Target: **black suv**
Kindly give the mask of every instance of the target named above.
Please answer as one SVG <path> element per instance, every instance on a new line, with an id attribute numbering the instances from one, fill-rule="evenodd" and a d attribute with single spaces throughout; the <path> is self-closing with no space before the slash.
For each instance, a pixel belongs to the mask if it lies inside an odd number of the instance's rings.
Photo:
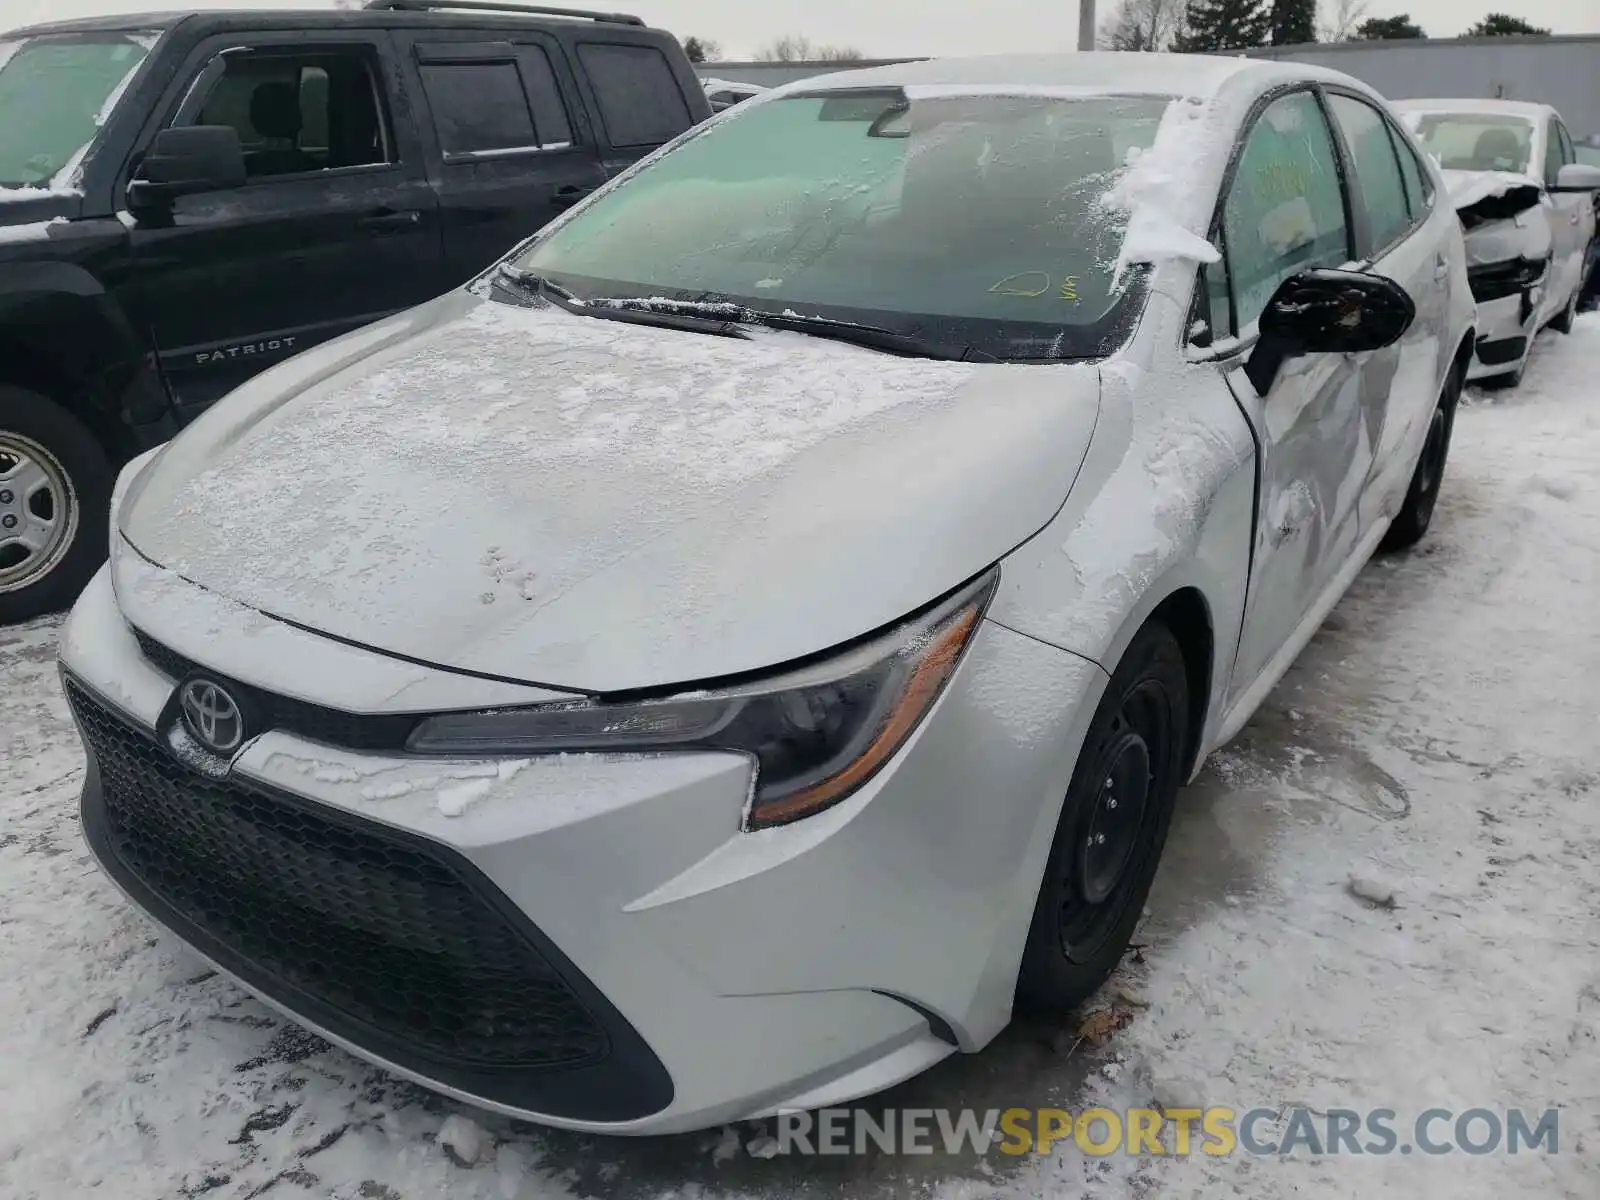
<path id="1" fill-rule="evenodd" d="M 306 348 L 458 286 L 633 161 L 711 115 L 704 91 L 678 41 L 633 17 L 503 3 L 376 0 L 360 11 L 243 11 L 114 17 L 57 23 L 0 34 L 0 624 L 67 605 L 105 557 L 109 493 L 119 464 L 158 443 L 250 376 Z"/>

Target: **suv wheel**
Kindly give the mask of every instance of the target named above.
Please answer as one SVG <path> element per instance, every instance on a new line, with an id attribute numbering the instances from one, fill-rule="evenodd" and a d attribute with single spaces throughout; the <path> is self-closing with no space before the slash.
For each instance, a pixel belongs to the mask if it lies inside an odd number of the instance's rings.
<path id="1" fill-rule="evenodd" d="M 106 516 L 112 482 L 112 467 L 97 440 L 77 418 L 44 396 L 22 388 L 0 385 L 0 625 L 18 622 L 63 608 L 74 600 L 106 555 Z"/>

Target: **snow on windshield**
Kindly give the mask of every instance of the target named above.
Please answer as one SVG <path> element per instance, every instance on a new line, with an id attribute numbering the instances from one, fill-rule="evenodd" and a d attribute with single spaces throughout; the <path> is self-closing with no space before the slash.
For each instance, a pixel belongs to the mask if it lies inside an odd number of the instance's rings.
<path id="1" fill-rule="evenodd" d="M 1105 352 L 1106 324 L 1125 298 L 1114 282 L 1127 216 L 1100 200 L 1140 151 L 1151 148 L 1170 97 L 1061 93 L 998 94 L 982 89 L 877 88 L 870 91 L 795 93 L 771 99 L 682 143 L 543 236 L 519 263 L 584 298 L 627 296 L 728 299 L 769 311 L 796 310 L 923 334 L 1005 358 L 1092 357 Z"/>

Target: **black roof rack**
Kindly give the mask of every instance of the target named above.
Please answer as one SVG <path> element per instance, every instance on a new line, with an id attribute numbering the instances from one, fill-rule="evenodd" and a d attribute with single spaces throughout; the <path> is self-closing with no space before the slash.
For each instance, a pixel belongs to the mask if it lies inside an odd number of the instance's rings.
<path id="1" fill-rule="evenodd" d="M 599 22 L 644 26 L 645 22 L 640 17 L 619 13 L 605 13 L 530 4 L 513 3 L 508 0 L 368 0 L 364 7 L 369 10 L 413 11 L 422 12 L 445 10 L 486 11 L 544 15 L 593 20 Z"/>

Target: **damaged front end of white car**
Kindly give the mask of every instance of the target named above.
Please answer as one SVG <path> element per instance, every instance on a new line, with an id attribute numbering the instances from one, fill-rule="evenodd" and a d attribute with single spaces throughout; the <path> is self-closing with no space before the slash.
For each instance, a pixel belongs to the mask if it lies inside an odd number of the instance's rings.
<path id="1" fill-rule="evenodd" d="M 1515 385 L 1522 377 L 1535 337 L 1546 316 L 1552 257 L 1552 242 L 1549 217 L 1542 209 L 1552 203 L 1542 187 L 1531 178 L 1510 172 L 1445 170 L 1442 174 L 1464 232 L 1470 287 L 1478 308 L 1477 340 L 1467 379 Z"/>

